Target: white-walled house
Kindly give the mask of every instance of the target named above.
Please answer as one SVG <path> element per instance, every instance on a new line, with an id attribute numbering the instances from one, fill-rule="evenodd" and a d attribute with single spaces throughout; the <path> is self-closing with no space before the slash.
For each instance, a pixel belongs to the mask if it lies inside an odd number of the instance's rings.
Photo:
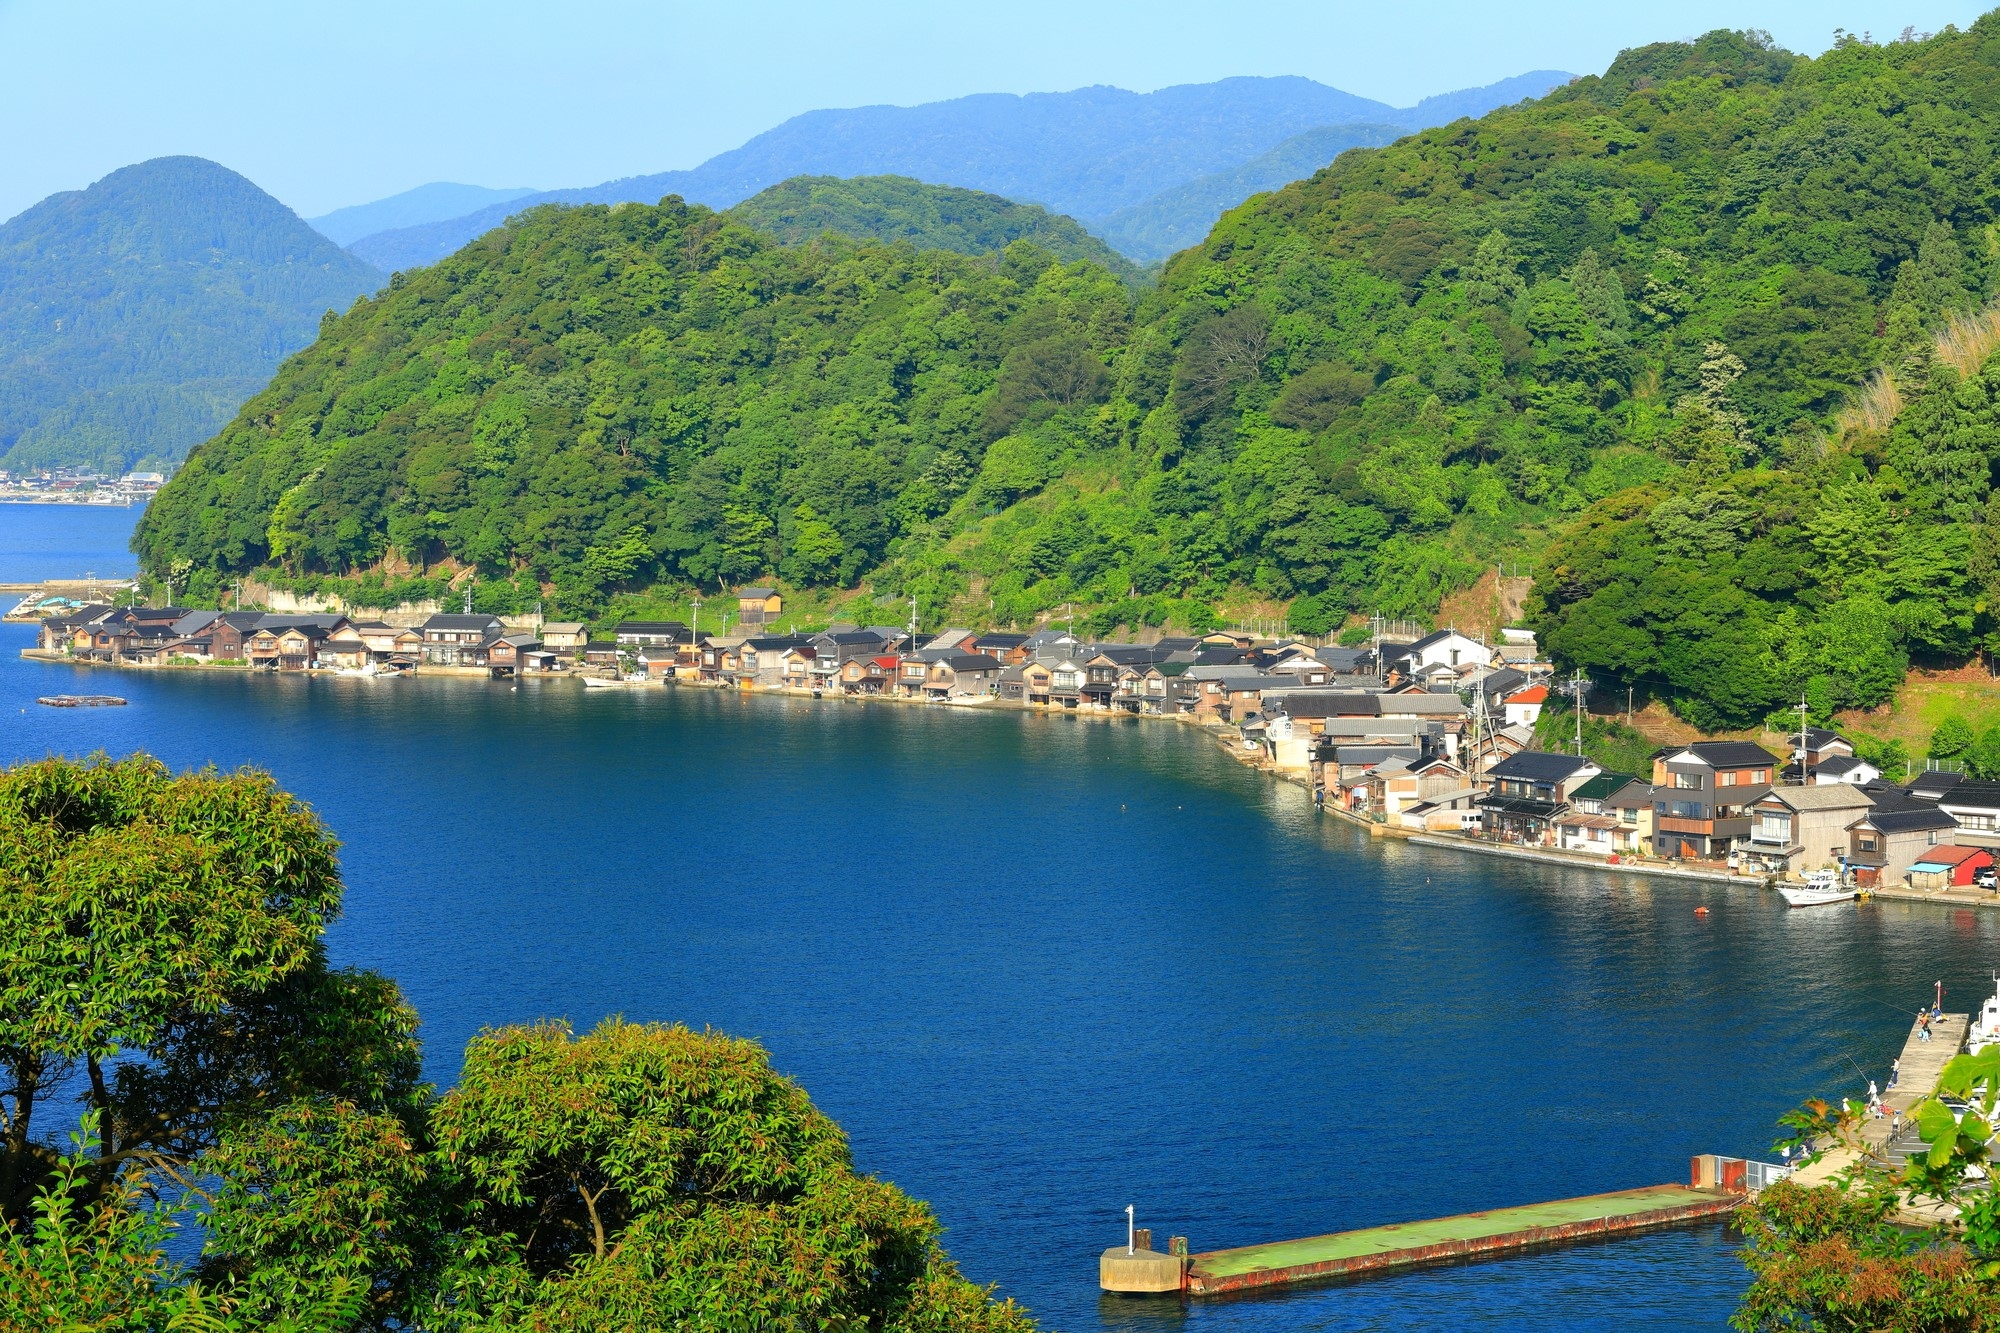
<path id="1" fill-rule="evenodd" d="M 1385 649 L 1385 654 L 1402 663 L 1407 675 L 1418 676 L 1437 666 L 1454 668 L 1491 665 L 1493 650 L 1480 642 L 1453 629 L 1444 629 L 1426 635 L 1400 650 Z"/>
<path id="2" fill-rule="evenodd" d="M 1534 726 L 1548 698 L 1549 692 L 1546 686 L 1537 684 L 1510 694 L 1503 701 L 1502 708 L 1506 725 Z"/>
<path id="3" fill-rule="evenodd" d="M 1813 770 L 1814 785 L 1849 784 L 1863 786 L 1882 777 L 1880 769 L 1858 758 L 1848 755 L 1835 755 L 1819 762 Z"/>

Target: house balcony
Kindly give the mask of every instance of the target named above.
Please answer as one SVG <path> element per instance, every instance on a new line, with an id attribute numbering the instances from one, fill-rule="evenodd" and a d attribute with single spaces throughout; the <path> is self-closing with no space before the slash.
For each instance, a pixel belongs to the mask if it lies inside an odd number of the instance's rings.
<path id="1" fill-rule="evenodd" d="M 1750 834 L 1753 822 L 1746 818 L 1728 819 L 1699 819 L 1669 816 L 1655 816 L 1655 830 L 1664 833 L 1701 835 L 1711 838 L 1747 838 Z"/>

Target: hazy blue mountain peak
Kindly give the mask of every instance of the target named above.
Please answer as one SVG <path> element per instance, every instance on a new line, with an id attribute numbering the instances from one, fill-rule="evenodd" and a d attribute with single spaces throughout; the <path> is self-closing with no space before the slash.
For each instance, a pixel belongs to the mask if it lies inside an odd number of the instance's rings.
<path id="1" fill-rule="evenodd" d="M 432 182 L 374 201 L 340 208 L 306 221 L 337 244 L 345 246 L 373 233 L 446 220 L 537 193 L 533 187 L 495 188 L 449 182 Z"/>
<path id="2" fill-rule="evenodd" d="M 985 93 L 911 107 L 870 106 L 805 112 L 690 170 L 629 177 L 589 187 L 551 191 L 487 207 L 464 217 L 371 235 L 351 243 L 355 253 L 388 270 L 432 264 L 531 203 L 654 202 L 670 194 L 723 209 L 795 176 L 900 176 L 997 194 L 1069 215 L 1092 228 L 1177 186 L 1238 168 L 1305 132 L 1348 123 L 1416 129 L 1503 105 L 1569 80 L 1569 74 L 1528 74 L 1481 89 L 1449 93 L 1402 110 L 1297 76 L 1237 77 L 1140 93 L 1101 84 L 1059 93 Z"/>

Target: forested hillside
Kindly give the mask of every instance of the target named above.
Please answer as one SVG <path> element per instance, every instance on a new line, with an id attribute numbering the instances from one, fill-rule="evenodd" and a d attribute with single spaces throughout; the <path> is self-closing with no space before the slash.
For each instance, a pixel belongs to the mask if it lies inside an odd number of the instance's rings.
<path id="1" fill-rule="evenodd" d="M 833 239 L 789 247 L 694 207 L 542 208 L 329 324 L 315 349 L 285 365 L 269 390 L 193 458 L 147 511 L 138 540 L 150 565 L 188 564 L 195 589 L 270 560 L 303 572 L 449 560 L 549 584 L 558 604 L 586 610 L 615 588 L 671 577 L 712 585 L 778 573 L 799 583 L 852 584 L 962 495 L 986 444 L 1022 419 L 1101 398 L 1130 317 L 1128 289 L 1103 268 L 1060 265 L 1025 241 L 990 259 Z"/>
<path id="2" fill-rule="evenodd" d="M 161 158 L 115 172 L 85 190 L 54 195 L 0 226 L 0 467 L 16 469 L 79 464 L 115 473 L 134 466 L 167 467 L 226 423 L 286 356 L 311 343 L 322 315 L 377 287 L 383 275 L 325 239 L 243 177 L 202 158 Z"/>
<path id="3" fill-rule="evenodd" d="M 691 208 L 541 211 L 340 319 L 194 461 L 148 514 L 138 540 L 149 569 L 183 562 L 210 581 L 270 561 L 302 573 L 451 559 L 531 583 L 584 612 L 621 587 L 770 577 L 922 598 L 927 615 L 1023 622 L 1068 603 L 1108 626 L 1199 619 L 1202 606 L 1290 599 L 1292 626 L 1315 633 L 1366 611 L 1425 617 L 1493 560 L 1539 561 L 1538 616 L 1563 661 L 1673 697 L 1700 722 L 1746 722 L 1810 689 L 1825 706 L 1877 700 L 1909 654 L 1962 657 L 1992 634 L 1989 487 L 2000 444 L 2000 372 L 1983 371 L 1983 334 L 1959 337 L 1956 370 L 1927 350 L 1946 320 L 1984 304 L 2000 268 L 1993 145 L 2000 140 L 2000 17 L 1966 31 L 1879 47 L 1850 39 L 1813 61 L 1731 32 L 1644 48 L 1542 100 L 1363 152 L 1230 214 L 1134 306 L 1110 274 L 1016 244 L 998 261 L 840 242 L 786 248 Z M 1873 368 L 1895 372 L 1843 418 Z"/>
<path id="4" fill-rule="evenodd" d="M 725 218 L 793 245 L 831 232 L 857 240 L 906 241 L 920 249 L 946 249 L 973 256 L 998 252 L 1017 240 L 1031 241 L 1060 262 L 1091 261 L 1137 282 L 1140 270 L 1072 219 L 985 192 L 930 184 L 899 176 L 852 177 L 803 176 L 780 183 L 727 210 Z"/>

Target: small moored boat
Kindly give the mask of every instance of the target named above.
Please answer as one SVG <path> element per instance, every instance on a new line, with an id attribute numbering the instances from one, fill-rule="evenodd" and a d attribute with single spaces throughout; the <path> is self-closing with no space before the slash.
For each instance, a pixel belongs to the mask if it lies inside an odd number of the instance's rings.
<path id="1" fill-rule="evenodd" d="M 1966 1044 L 1967 1051 L 1975 1055 L 1990 1045 L 2000 1044 L 2000 976 L 1996 976 L 1996 994 L 1987 999 L 1968 1030 Z"/>
<path id="2" fill-rule="evenodd" d="M 105 695 L 56 695 L 38 697 L 37 702 L 44 706 L 68 708 L 83 707 L 124 706 L 128 702 L 124 697 Z"/>
<path id="3" fill-rule="evenodd" d="M 1839 872 L 1828 870 L 1805 871 L 1803 885 L 1780 885 L 1778 889 L 1790 906 L 1797 907 L 1815 906 L 1850 900 L 1859 896 L 1856 888 L 1842 884 Z"/>

